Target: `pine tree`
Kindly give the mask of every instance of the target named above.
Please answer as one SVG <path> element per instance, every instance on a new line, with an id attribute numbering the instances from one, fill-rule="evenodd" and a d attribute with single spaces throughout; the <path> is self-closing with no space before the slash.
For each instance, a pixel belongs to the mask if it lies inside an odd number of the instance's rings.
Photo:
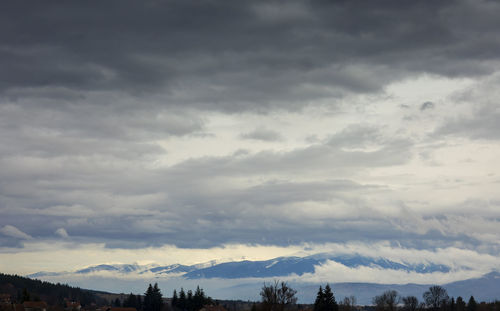
<path id="1" fill-rule="evenodd" d="M 314 311 L 323 311 L 324 309 L 324 293 L 322 287 L 320 286 L 318 291 L 316 299 L 314 305 Z"/>
<path id="2" fill-rule="evenodd" d="M 153 308 L 153 287 L 150 283 L 149 285 L 146 292 L 145 293 L 143 304 L 143 310 L 146 311 L 154 311 Z"/>
<path id="3" fill-rule="evenodd" d="M 178 306 L 178 298 L 176 289 L 174 289 L 172 297 L 172 299 L 171 303 L 173 308 L 177 308 Z"/>
<path id="4" fill-rule="evenodd" d="M 126 299 L 125 299 L 123 303 L 123 307 L 130 307 L 137 308 L 136 296 L 132 293 L 130 293 Z"/>
<path id="5" fill-rule="evenodd" d="M 316 299 L 314 305 L 314 311 L 338 311 L 338 305 L 335 298 L 333 293 L 329 284 L 326 284 L 324 291 L 320 285 L 320 287 L 318 291 Z"/>
<path id="6" fill-rule="evenodd" d="M 205 295 L 202 288 L 201 290 L 199 286 L 197 286 L 196 290 L 193 297 L 193 310 L 195 310 L 196 311 L 201 309 L 205 303 L 206 299 Z"/>
<path id="7" fill-rule="evenodd" d="M 140 295 L 137 295 L 136 298 L 136 308 L 138 311 L 142 311 L 143 310 L 143 306 L 142 299 Z"/>
<path id="8" fill-rule="evenodd" d="M 30 295 L 27 289 L 25 288 L 23 288 L 21 300 L 21 303 L 26 301 L 30 301 Z"/>
<path id="9" fill-rule="evenodd" d="M 477 308 L 477 304 L 473 296 L 471 296 L 467 305 L 467 311 L 475 311 Z"/>
<path id="10" fill-rule="evenodd" d="M 182 310 L 186 310 L 186 295 L 182 286 L 179 294 L 178 307 Z"/>
<path id="11" fill-rule="evenodd" d="M 155 283 L 153 289 L 153 307 L 152 311 L 161 311 L 161 310 L 163 306 L 163 300 L 162 295 L 157 283 Z"/>
<path id="12" fill-rule="evenodd" d="M 462 297 L 460 296 L 458 296 L 456 300 L 456 311 L 464 311 L 465 309 L 465 303 Z"/>
<path id="13" fill-rule="evenodd" d="M 325 287 L 324 294 L 324 305 L 325 311 L 338 311 L 338 305 L 336 301 L 330 286 L 328 283 Z"/>
<path id="14" fill-rule="evenodd" d="M 193 294 L 191 290 L 188 290 L 187 295 L 186 305 L 186 309 L 189 311 L 193 311 L 194 310 L 193 301 Z"/>

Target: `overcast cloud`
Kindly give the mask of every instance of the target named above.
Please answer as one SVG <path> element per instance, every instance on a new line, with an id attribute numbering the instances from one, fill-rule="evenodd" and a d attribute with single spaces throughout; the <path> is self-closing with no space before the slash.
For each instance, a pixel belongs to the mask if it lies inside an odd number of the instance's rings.
<path id="1" fill-rule="evenodd" d="M 500 165 L 500 113 L 499 106 L 500 54 L 500 3 L 493 1 L 394 1 L 250 1 L 237 3 L 218 1 L 101 1 L 71 2 L 29 1 L 1 2 L 0 12 L 0 267 L 21 273 L 35 272 L 32 263 L 21 261 L 11 267 L 12 255 L 22 257 L 36 246 L 63 240 L 57 247 L 105 254 L 104 249 L 128 250 L 171 245 L 183 249 L 203 249 L 233 245 L 248 245 L 298 250 L 307 245 L 332 245 L 336 243 L 386 243 L 423 252 L 451 248 L 474 253 L 474 258 L 500 255 Z M 109 254 L 91 258 L 110 261 Z M 488 267 L 500 267 L 499 263 L 490 263 Z"/>

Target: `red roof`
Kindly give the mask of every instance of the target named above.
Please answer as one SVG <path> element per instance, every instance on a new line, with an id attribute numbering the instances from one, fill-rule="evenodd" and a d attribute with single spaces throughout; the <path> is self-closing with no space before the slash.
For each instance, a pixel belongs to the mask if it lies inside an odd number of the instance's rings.
<path id="1" fill-rule="evenodd" d="M 24 306 L 21 304 L 14 304 L 16 305 L 12 305 L 14 306 L 14 310 L 17 311 L 25 311 Z"/>
<path id="2" fill-rule="evenodd" d="M 130 307 L 111 307 L 108 309 L 105 310 L 114 311 L 137 311 L 136 308 Z"/>
<path id="3" fill-rule="evenodd" d="M 24 308 L 39 309 L 46 309 L 47 307 L 47 303 L 43 301 L 25 301 L 23 304 Z"/>
<path id="4" fill-rule="evenodd" d="M 204 311 L 226 311 L 226 310 L 223 306 L 219 305 L 206 305 L 199 311 L 203 310 Z"/>

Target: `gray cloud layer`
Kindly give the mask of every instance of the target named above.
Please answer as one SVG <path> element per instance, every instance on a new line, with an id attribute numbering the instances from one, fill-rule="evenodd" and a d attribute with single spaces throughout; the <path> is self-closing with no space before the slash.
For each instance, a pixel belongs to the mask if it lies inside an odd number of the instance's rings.
<path id="1" fill-rule="evenodd" d="M 415 173 L 412 164 L 420 149 L 451 138 L 499 140 L 498 103 L 485 95 L 494 83 L 500 55 L 500 4 L 494 1 L 396 1 L 252 1 L 233 3 L 218 1 L 91 1 L 83 2 L 18 1 L 0 3 L 0 175 L 0 244 L 21 247 L 23 240 L 61 238 L 81 242 L 104 242 L 111 247 L 138 247 L 169 243 L 184 247 L 205 247 L 227 243 L 270 244 L 286 245 L 305 242 L 334 242 L 352 240 L 393 240 L 412 247 L 436 247 L 457 244 L 497 251 L 498 201 L 474 192 L 469 199 L 481 199 L 482 211 L 472 218 L 465 198 L 459 207 L 402 197 L 411 187 L 396 180 Z M 446 118 L 424 136 L 425 122 L 440 114 L 441 103 L 419 100 L 413 119 L 423 123 L 417 134 L 412 134 L 409 121 L 391 133 L 392 118 L 374 124 L 360 120 L 379 108 L 366 103 L 359 104 L 360 118 L 306 145 L 294 145 L 278 125 L 228 133 L 247 142 L 267 144 L 283 143 L 283 149 L 241 150 L 223 155 L 186 156 L 172 164 L 162 165 L 176 150 L 168 144 L 205 135 L 214 114 L 237 119 L 251 113 L 265 116 L 299 112 L 311 107 L 341 114 L 345 99 L 358 95 L 381 96 L 388 84 L 422 75 L 481 80 L 493 75 L 480 92 L 465 94 L 456 102 L 471 106 L 476 100 L 482 104 L 472 113 Z M 385 171 L 396 179 L 389 181 L 371 181 L 372 171 Z M 425 206 L 418 213 L 407 206 Z M 457 230 L 469 224 L 475 231 Z"/>
<path id="2" fill-rule="evenodd" d="M 427 72 L 450 76 L 482 75 L 491 72 L 490 62 L 496 62 L 500 53 L 498 12 L 500 8 L 495 1 L 443 1 L 428 3 L 409 1 L 385 1 L 376 4 L 363 1 L 267 2 L 248 2 L 233 4 L 218 2 L 167 1 L 163 2 L 149 1 L 138 3 L 127 1 L 88 2 L 84 4 L 16 1 L 2 4 L 1 53 L 2 73 L 0 80 L 4 95 L 14 99 L 28 92 L 53 92 L 61 97 L 84 96 L 87 92 L 116 91 L 126 93 L 140 101 L 143 95 L 163 97 L 165 106 L 191 106 L 222 110 L 264 109 L 272 105 L 294 110 L 313 98 L 336 97 L 352 92 L 372 92 L 380 90 L 385 84 L 412 72 Z"/>

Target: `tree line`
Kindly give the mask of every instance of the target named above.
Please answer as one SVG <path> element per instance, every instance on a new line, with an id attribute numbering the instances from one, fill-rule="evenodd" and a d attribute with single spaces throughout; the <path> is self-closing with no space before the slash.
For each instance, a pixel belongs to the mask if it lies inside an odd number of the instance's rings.
<path id="1" fill-rule="evenodd" d="M 18 303 L 22 303 L 25 301 L 31 301 L 42 300 L 51 305 L 64 306 L 65 300 L 79 301 L 82 306 L 87 306 L 93 303 L 100 304 L 104 303 L 105 300 L 98 297 L 94 291 L 86 290 L 80 288 L 58 283 L 54 284 L 49 282 L 32 279 L 16 275 L 12 275 L 0 273 L 0 292 L 10 294 L 14 302 Z"/>
<path id="2" fill-rule="evenodd" d="M 416 296 L 411 296 L 401 297 L 396 290 L 389 290 L 373 298 L 372 302 L 376 311 L 443 311 L 496 311 L 500 310 L 500 301 L 489 303 L 482 302 L 478 304 L 472 295 L 467 302 L 462 297 L 450 298 L 445 288 L 438 286 L 431 286 L 428 290 L 423 293 L 421 302 Z M 288 309 L 293 309 L 297 301 L 296 295 L 297 291 L 293 289 L 285 282 L 281 282 L 275 281 L 274 284 L 264 284 L 260 293 L 261 299 L 261 303 L 258 308 L 255 304 L 252 308 L 252 311 L 270 311 L 282 311 Z M 350 311 L 357 310 L 356 300 L 355 296 L 344 297 L 338 304 L 329 283 L 324 288 L 320 285 L 313 307 L 313 311 Z"/>
<path id="3" fill-rule="evenodd" d="M 163 295 L 160 290 L 157 283 L 153 285 L 149 284 L 143 298 L 139 295 L 135 295 L 131 292 L 121 304 L 119 298 L 117 298 L 113 301 L 112 305 L 116 307 L 132 307 L 139 311 L 161 311 L 166 305 L 164 302 Z M 205 305 L 213 304 L 213 300 L 205 294 L 204 290 L 198 286 L 197 287 L 194 293 L 189 289 L 186 293 L 182 287 L 178 295 L 176 290 L 174 288 L 171 304 L 172 309 L 176 311 L 196 311 L 200 309 Z"/>
<path id="4" fill-rule="evenodd" d="M 416 296 L 410 296 L 402 297 L 394 290 L 387 291 L 380 295 L 374 297 L 372 301 L 375 306 L 377 311 L 393 311 L 397 309 L 400 304 L 402 304 L 402 310 L 407 311 L 432 310 L 433 311 L 478 311 L 478 305 L 473 296 L 470 296 L 467 304 L 460 295 L 455 301 L 455 297 L 450 298 L 445 288 L 438 286 L 431 286 L 422 296 L 423 300 L 421 303 Z"/>
<path id="5" fill-rule="evenodd" d="M 171 304 L 173 308 L 178 310 L 185 311 L 196 311 L 201 309 L 205 305 L 213 304 L 213 300 L 205 295 L 204 291 L 198 285 L 194 293 L 190 290 L 187 291 L 187 295 L 183 288 L 180 289 L 179 296 L 174 288 Z"/>

